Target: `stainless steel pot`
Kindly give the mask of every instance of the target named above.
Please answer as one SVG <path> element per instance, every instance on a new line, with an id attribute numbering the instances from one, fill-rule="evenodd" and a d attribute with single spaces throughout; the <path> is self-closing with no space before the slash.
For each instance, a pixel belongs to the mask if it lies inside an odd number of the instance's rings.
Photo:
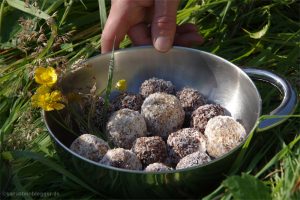
<path id="1" fill-rule="evenodd" d="M 279 89 L 283 96 L 282 103 L 270 114 L 275 115 L 288 115 L 293 113 L 297 103 L 296 92 L 285 79 L 268 71 L 249 68 L 243 70 L 224 59 L 210 53 L 188 48 L 175 47 L 167 53 L 160 53 L 151 47 L 139 47 L 115 51 L 115 65 L 114 80 L 123 79 L 128 80 L 128 90 L 132 92 L 138 92 L 140 84 L 146 79 L 156 77 L 172 81 L 178 89 L 187 86 L 197 89 L 211 101 L 220 104 L 228 110 L 233 117 L 241 121 L 248 133 L 253 131 L 261 113 L 262 100 L 256 87 L 250 78 L 266 81 Z M 148 197 L 176 198 L 196 196 L 204 192 L 206 188 L 220 180 L 232 164 L 243 143 L 227 154 L 207 164 L 187 169 L 156 173 L 147 173 L 140 171 L 132 171 L 105 166 L 86 159 L 69 150 L 69 146 L 75 138 L 57 121 L 58 112 L 44 112 L 45 123 L 61 157 L 70 168 L 75 169 L 82 178 L 99 192 L 114 197 Z M 104 89 L 106 85 L 110 54 L 104 54 L 92 58 L 85 62 L 87 66 L 73 73 L 68 74 L 62 81 L 63 93 L 79 91 L 87 94 L 96 80 L 98 90 Z M 265 119 L 257 125 L 259 131 L 266 130 L 283 122 L 286 118 Z"/>

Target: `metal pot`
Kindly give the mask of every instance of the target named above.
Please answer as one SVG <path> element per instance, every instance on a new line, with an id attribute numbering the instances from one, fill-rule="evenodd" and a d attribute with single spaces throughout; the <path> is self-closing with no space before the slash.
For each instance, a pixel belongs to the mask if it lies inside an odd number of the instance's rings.
<path id="1" fill-rule="evenodd" d="M 123 79 L 128 80 L 128 91 L 137 93 L 142 82 L 150 77 L 156 77 L 172 81 L 178 89 L 187 86 L 197 89 L 210 101 L 220 104 L 228 110 L 234 118 L 240 120 L 246 129 L 248 134 L 254 130 L 261 113 L 262 100 L 256 86 L 249 77 L 270 83 L 279 89 L 283 96 L 282 103 L 270 114 L 275 115 L 288 115 L 293 113 L 297 103 L 296 92 L 286 80 L 268 71 L 248 68 L 243 70 L 226 60 L 210 53 L 188 48 L 175 47 L 166 53 L 157 52 L 153 47 L 137 47 L 114 52 L 115 62 L 114 80 Z M 146 173 L 142 171 L 132 171 L 105 166 L 82 157 L 68 149 L 74 138 L 56 119 L 58 112 L 44 112 L 44 119 L 50 134 L 56 145 L 58 152 L 68 166 L 76 170 L 79 175 L 100 193 L 115 197 L 160 197 L 164 198 L 193 197 L 203 193 L 207 188 L 220 180 L 232 164 L 241 148 L 242 144 L 225 155 L 206 164 L 192 168 L 156 173 Z M 64 93 L 79 91 L 87 94 L 96 80 L 98 90 L 104 89 L 106 85 L 110 54 L 105 54 L 91 58 L 86 62 L 86 66 L 64 77 L 62 87 Z M 266 130 L 283 122 L 286 118 L 265 119 L 257 125 L 259 131 Z"/>

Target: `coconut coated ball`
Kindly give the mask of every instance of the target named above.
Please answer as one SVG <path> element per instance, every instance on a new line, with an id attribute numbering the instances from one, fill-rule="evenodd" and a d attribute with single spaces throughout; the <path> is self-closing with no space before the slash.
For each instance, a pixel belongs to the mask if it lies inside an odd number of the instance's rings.
<path id="1" fill-rule="evenodd" d="M 135 111 L 126 108 L 115 112 L 111 115 L 107 124 L 107 132 L 109 140 L 117 147 L 123 147 L 121 148 L 131 149 L 133 142 L 139 137 L 141 137 L 146 136 L 147 130 L 146 123 L 143 117 L 139 112 Z"/>
<path id="2" fill-rule="evenodd" d="M 155 135 L 161 136 L 164 139 L 166 139 L 170 133 L 175 131 L 181 128 L 183 124 L 185 114 L 179 100 L 173 95 L 168 94 L 164 93 L 155 93 L 148 96 L 144 101 L 141 109 L 141 113 L 144 117 L 147 125 L 148 131 Z"/>
<path id="3" fill-rule="evenodd" d="M 162 138 L 158 136 L 153 136 L 151 137 L 143 137 L 137 138 L 133 145 L 132 150 L 137 156 L 140 160 L 144 166 L 146 166 L 152 163 L 159 162 L 164 162 L 167 156 L 167 150 L 166 145 Z"/>
<path id="4" fill-rule="evenodd" d="M 76 153 L 86 158 L 94 161 L 99 162 L 110 148 L 108 144 L 103 140 L 102 139 L 90 134 L 83 134 L 73 141 L 73 142 L 70 147 L 71 150 Z"/>
<path id="5" fill-rule="evenodd" d="M 142 164 L 133 152 L 129 150 L 121 148 L 116 148 L 114 149 L 108 150 L 106 154 L 105 154 L 103 158 L 100 162 L 100 164 L 103 164 L 109 166 L 126 169 L 135 170 L 141 170 L 142 168 Z"/>
<path id="6" fill-rule="evenodd" d="M 211 158 L 204 152 L 198 151 L 196 152 L 195 152 L 186 156 L 179 161 L 176 167 L 176 169 L 182 169 L 191 167 L 201 165 L 207 163 L 211 161 Z"/>
<path id="7" fill-rule="evenodd" d="M 191 128 L 185 128 L 180 130 L 179 130 L 170 134 L 167 141 L 168 151 L 170 162 L 176 164 L 182 158 L 188 155 L 197 151 L 204 152 L 206 152 L 206 139 L 204 135 L 199 131 L 197 129 Z"/>
<path id="8" fill-rule="evenodd" d="M 216 116 L 225 114 L 225 112 L 224 108 L 217 104 L 207 104 L 199 107 L 192 113 L 191 126 L 197 129 L 201 132 L 204 133 L 205 128 L 208 121 L 210 119 Z"/>
<path id="9" fill-rule="evenodd" d="M 147 97 L 151 94 L 158 92 L 162 92 L 170 94 L 175 94 L 175 86 L 171 83 L 173 82 L 162 80 L 164 79 L 152 78 L 151 79 L 145 80 L 142 84 L 140 88 L 140 94 L 145 98 Z"/>
<path id="10" fill-rule="evenodd" d="M 143 103 L 143 99 L 142 95 L 139 94 L 123 93 L 117 97 L 113 103 L 114 109 L 115 110 L 119 110 L 125 108 L 132 109 L 130 110 L 140 111 L 141 107 L 141 106 Z"/>
<path id="11" fill-rule="evenodd" d="M 246 131 L 244 127 L 238 122 L 233 118 L 228 116 L 216 116 L 208 121 L 205 132 L 205 134 L 207 138 L 207 151 L 209 155 L 214 157 L 216 158 L 221 156 L 225 154 L 240 144 L 246 137 Z"/>
<path id="12" fill-rule="evenodd" d="M 149 172 L 158 172 L 169 171 L 173 169 L 169 167 L 162 163 L 153 163 L 149 165 L 144 169 L 144 171 Z"/>
<path id="13" fill-rule="evenodd" d="M 206 103 L 206 99 L 205 98 L 199 91 L 192 88 L 185 87 L 183 89 L 176 93 L 176 95 L 180 101 L 183 108 L 186 114 L 186 117 L 189 118 L 194 110 L 195 110 Z"/>

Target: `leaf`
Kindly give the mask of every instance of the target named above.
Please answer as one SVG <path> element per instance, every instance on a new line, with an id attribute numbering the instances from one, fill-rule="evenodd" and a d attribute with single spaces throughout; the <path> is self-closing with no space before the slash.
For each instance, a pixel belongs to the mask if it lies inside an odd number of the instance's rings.
<path id="1" fill-rule="evenodd" d="M 34 6 L 28 4 L 28 5 L 24 2 L 17 0 L 7 0 L 7 3 L 11 6 L 26 13 L 32 14 L 33 15 L 39 18 L 41 18 L 46 20 L 51 17 L 46 13 L 35 7 L 32 7 Z"/>
<path id="2" fill-rule="evenodd" d="M 73 50 L 73 44 L 71 43 L 65 43 L 60 46 L 62 50 L 64 50 L 68 52 L 72 52 Z"/>
<path id="3" fill-rule="evenodd" d="M 243 29 L 251 38 L 255 39 L 259 39 L 263 37 L 267 32 L 269 30 L 270 24 L 270 14 L 268 18 L 268 23 L 260 30 L 256 32 L 250 33 L 252 32 L 250 32 L 245 29 Z"/>
<path id="4" fill-rule="evenodd" d="M 270 188 L 266 186 L 263 182 L 251 175 L 243 173 L 242 176 L 232 176 L 223 181 L 222 185 L 226 188 L 227 188 L 229 192 L 233 195 L 234 199 L 271 199 Z"/>

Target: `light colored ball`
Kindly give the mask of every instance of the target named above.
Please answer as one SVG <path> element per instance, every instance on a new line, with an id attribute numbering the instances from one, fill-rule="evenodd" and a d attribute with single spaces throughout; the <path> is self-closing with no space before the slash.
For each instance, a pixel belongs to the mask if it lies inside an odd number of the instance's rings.
<path id="1" fill-rule="evenodd" d="M 179 161 L 176 167 L 176 169 L 182 169 L 191 167 L 201 165 L 207 163 L 211 161 L 211 158 L 204 152 L 198 151 L 196 152 L 195 152 L 186 156 Z"/>
<path id="2" fill-rule="evenodd" d="M 169 171 L 173 169 L 169 167 L 162 163 L 153 163 L 149 165 L 144 169 L 144 171 L 149 172 L 156 172 Z"/>
<path id="3" fill-rule="evenodd" d="M 83 134 L 73 141 L 73 142 L 70 147 L 71 150 L 80 155 L 88 159 L 98 162 L 101 160 L 108 150 L 109 148 L 110 150 L 108 143 L 103 140 L 102 139 L 90 134 Z"/>
<path id="4" fill-rule="evenodd" d="M 205 134 L 207 138 L 207 152 L 208 152 L 210 156 L 212 156 L 216 158 L 221 156 L 225 154 L 237 146 L 245 139 L 247 134 L 245 128 L 238 122 L 233 118 L 228 116 L 216 116 L 208 121 L 205 131 Z"/>
<path id="5" fill-rule="evenodd" d="M 133 143 L 137 138 L 141 137 L 146 136 L 147 130 L 146 122 L 145 121 L 143 117 L 139 112 L 135 111 L 126 108 L 120 110 L 113 113 L 109 120 L 107 124 L 107 131 L 108 137 L 116 147 L 126 148 L 127 149 L 131 149 Z"/>
<path id="6" fill-rule="evenodd" d="M 131 151 L 126 149 L 120 148 L 116 148 L 114 149 L 108 150 L 106 154 L 105 154 L 103 158 L 100 162 L 100 164 L 103 164 L 109 166 L 126 169 L 135 170 L 140 170 L 142 169 L 142 165 L 141 163 L 135 154 Z"/>
<path id="7" fill-rule="evenodd" d="M 175 131 L 181 128 L 183 124 L 185 115 L 184 111 L 181 105 L 179 100 L 173 95 L 168 94 L 164 93 L 155 93 L 150 95 L 145 99 L 141 109 L 141 113 L 144 117 L 147 124 L 148 131 L 154 135 L 160 136 L 164 139 L 166 139 L 170 133 Z"/>

